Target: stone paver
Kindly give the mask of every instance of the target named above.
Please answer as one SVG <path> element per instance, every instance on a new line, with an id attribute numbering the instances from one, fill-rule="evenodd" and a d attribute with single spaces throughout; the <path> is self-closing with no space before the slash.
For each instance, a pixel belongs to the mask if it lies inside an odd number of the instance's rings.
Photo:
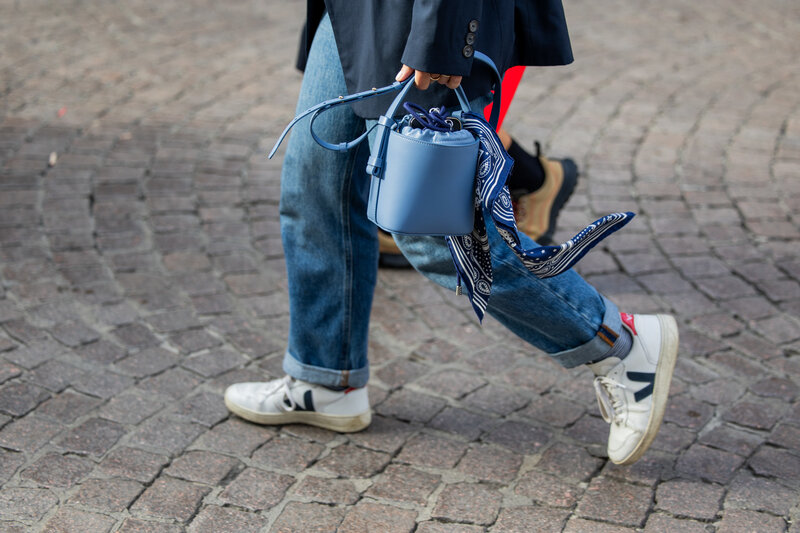
<path id="1" fill-rule="evenodd" d="M 527 70 L 504 127 L 523 145 L 540 140 L 551 155 L 573 157 L 581 168 L 581 181 L 560 219 L 558 239 L 610 210 L 634 210 L 637 220 L 584 259 L 577 269 L 628 312 L 673 312 L 681 328 L 681 352 L 664 424 L 649 453 L 632 467 L 610 465 L 603 449 L 608 427 L 599 416 L 588 371 L 562 369 L 488 318 L 478 326 L 466 302 L 406 271 L 380 271 L 370 339 L 374 425 L 360 434 L 346 435 L 300 426 L 261 428 L 226 413 L 221 394 L 228 383 L 279 375 L 288 332 L 288 301 L 278 218 L 280 158 L 269 162 L 263 155 L 291 117 L 302 77 L 293 67 L 305 2 L 272 0 L 157 2 L 58 1 L 0 2 L 0 361 L 0 530 L 17 531 L 201 532 L 206 531 L 531 531 L 603 532 L 796 531 L 800 518 L 800 71 L 800 4 L 780 0 L 652 3 L 570 1 L 565 4 L 576 60 L 572 66 Z"/>

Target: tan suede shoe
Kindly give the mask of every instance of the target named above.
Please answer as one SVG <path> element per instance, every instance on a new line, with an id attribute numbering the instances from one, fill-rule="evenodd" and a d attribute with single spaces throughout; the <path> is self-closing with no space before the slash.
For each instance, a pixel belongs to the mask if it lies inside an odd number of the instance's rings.
<path id="1" fill-rule="evenodd" d="M 544 245 L 551 244 L 556 225 L 556 221 L 560 210 L 569 198 L 574 190 L 578 177 L 578 168 L 573 159 L 551 160 L 541 155 L 539 143 L 536 143 L 537 155 L 544 171 L 545 176 L 543 186 L 531 193 L 522 195 L 514 200 L 514 209 L 517 228 L 538 243 Z"/>

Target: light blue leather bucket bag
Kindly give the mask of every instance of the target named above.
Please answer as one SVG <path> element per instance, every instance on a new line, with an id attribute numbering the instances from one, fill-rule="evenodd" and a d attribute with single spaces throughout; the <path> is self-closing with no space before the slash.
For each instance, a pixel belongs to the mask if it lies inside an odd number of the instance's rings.
<path id="1" fill-rule="evenodd" d="M 400 91 L 385 113 L 378 119 L 376 136 L 371 147 L 371 154 L 366 169 L 371 178 L 367 217 L 381 228 L 391 233 L 422 235 L 465 235 L 473 231 L 475 206 L 475 180 L 479 146 L 479 142 L 469 131 L 458 128 L 458 115 L 471 111 L 468 99 L 461 86 L 454 89 L 461 108 L 453 115 L 444 115 L 438 110 L 431 110 L 430 115 L 438 118 L 444 129 L 426 121 L 427 112 L 416 113 L 407 103 L 405 107 L 412 112 L 399 119 L 394 117 L 414 82 L 412 77 L 404 82 L 322 102 L 297 116 L 284 130 L 269 155 L 270 159 L 290 129 L 303 118 L 311 114 L 310 133 L 317 143 L 326 148 L 339 151 L 349 150 L 365 139 L 370 131 L 349 142 L 333 144 L 320 139 L 314 132 L 313 123 L 319 115 L 335 106 L 394 91 Z M 495 128 L 499 115 L 501 78 L 494 64 L 488 56 L 476 51 L 474 57 L 489 66 L 495 75 L 494 102 L 490 122 Z"/>

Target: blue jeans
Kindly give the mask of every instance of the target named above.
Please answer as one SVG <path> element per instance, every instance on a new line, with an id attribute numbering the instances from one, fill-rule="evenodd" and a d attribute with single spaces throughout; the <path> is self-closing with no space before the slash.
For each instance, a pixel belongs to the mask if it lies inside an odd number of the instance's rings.
<path id="1" fill-rule="evenodd" d="M 312 141 L 306 119 L 294 127 L 284 159 L 280 201 L 281 233 L 286 259 L 290 304 L 289 344 L 284 359 L 284 370 L 295 378 L 328 386 L 363 386 L 368 382 L 367 336 L 378 262 L 377 229 L 365 216 L 369 182 L 365 170 L 367 154 L 366 142 L 362 148 L 343 153 L 326 150 Z M 495 282 L 487 311 L 516 335 L 547 353 L 565 367 L 573 367 L 599 359 L 609 350 L 622 326 L 617 308 L 572 270 L 550 279 L 539 279 L 530 273 L 502 240 L 493 227 L 489 228 Z M 330 23 L 326 15 L 319 27 L 312 45 L 297 106 L 298 113 L 322 101 L 347 92 Z M 443 287 L 455 289 L 455 270 L 444 237 L 397 236 L 398 246 L 417 270 Z M 349 106 L 341 106 L 318 117 L 314 130 L 329 142 L 349 141 L 365 131 L 368 122 L 354 114 Z"/>

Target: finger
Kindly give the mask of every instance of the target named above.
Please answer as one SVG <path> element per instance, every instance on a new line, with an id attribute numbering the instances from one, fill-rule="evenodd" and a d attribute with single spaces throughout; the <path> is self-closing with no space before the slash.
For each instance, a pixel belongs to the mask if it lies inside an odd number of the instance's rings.
<path id="1" fill-rule="evenodd" d="M 409 77 L 414 71 L 415 70 L 406 65 L 402 65 L 401 69 L 396 76 L 396 81 L 403 81 Z"/>
<path id="2" fill-rule="evenodd" d="M 415 83 L 418 89 L 423 90 L 427 90 L 431 81 L 430 74 L 425 72 L 416 71 L 415 76 Z"/>
<path id="3" fill-rule="evenodd" d="M 453 89 L 457 88 L 461 83 L 462 79 L 462 76 L 452 76 L 447 80 L 446 84 L 448 88 Z"/>

